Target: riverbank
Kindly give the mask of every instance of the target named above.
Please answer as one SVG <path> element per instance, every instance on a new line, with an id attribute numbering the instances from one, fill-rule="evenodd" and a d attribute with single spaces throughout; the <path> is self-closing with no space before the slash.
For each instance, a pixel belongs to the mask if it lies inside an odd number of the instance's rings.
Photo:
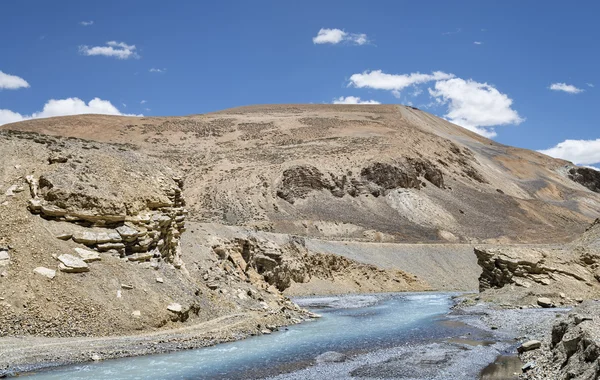
<path id="1" fill-rule="evenodd" d="M 503 310 L 487 304 L 453 307 L 456 301 L 447 293 L 397 293 L 383 294 L 311 297 L 296 299 L 300 305 L 323 314 L 323 319 L 290 327 L 271 334 L 280 323 L 257 328 L 256 317 L 247 313 L 228 316 L 186 328 L 129 337 L 65 339 L 33 338 L 11 338 L 0 343 L 0 359 L 11 364 L 12 373 L 59 365 L 83 363 L 75 367 L 67 367 L 40 373 L 41 378 L 55 378 L 67 370 L 70 378 L 80 372 L 90 376 L 90 371 L 109 371 L 115 378 L 125 368 L 139 367 L 146 370 L 162 363 L 181 363 L 168 374 L 173 378 L 197 377 L 200 363 L 205 367 L 211 356 L 229 358 L 227 363 L 213 363 L 215 368 L 202 368 L 203 373 L 211 369 L 221 374 L 219 365 L 228 365 L 228 378 L 263 378 L 290 379 L 297 378 L 318 379 L 324 376 L 337 379 L 349 378 L 353 376 L 411 378 L 447 378 L 452 374 L 460 374 L 461 378 L 478 379 L 483 370 L 501 356 L 513 355 L 521 340 L 537 338 L 550 329 L 557 313 L 567 312 L 555 309 Z M 200 350 L 181 350 L 204 347 L 225 342 L 231 342 Z M 262 346 L 272 347 L 275 353 L 262 353 Z M 263 336 L 232 342 L 257 334 Z M 103 362 L 83 364 L 100 358 Z M 152 355 L 175 351 L 181 352 L 162 355 Z M 106 359 L 134 357 L 115 361 Z M 182 375 L 179 367 L 188 369 Z M 337 353 L 322 356 L 331 350 Z M 202 354 L 210 357 L 201 360 Z M 480 377 L 487 380 L 495 377 Z"/>
<path id="2" fill-rule="evenodd" d="M 201 348 L 242 339 L 271 332 L 281 326 L 300 323 L 301 319 L 288 320 L 280 315 L 250 312 L 224 316 L 194 325 L 175 329 L 164 330 L 136 335 L 89 338 L 8 337 L 0 339 L 0 377 L 18 375 L 48 368 L 88 362 L 173 352 L 181 350 Z"/>

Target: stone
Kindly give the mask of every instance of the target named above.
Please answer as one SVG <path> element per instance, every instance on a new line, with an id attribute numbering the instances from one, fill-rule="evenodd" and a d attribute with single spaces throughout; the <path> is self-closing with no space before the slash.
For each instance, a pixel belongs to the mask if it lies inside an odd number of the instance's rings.
<path id="1" fill-rule="evenodd" d="M 59 268 L 60 270 L 67 273 L 78 273 L 85 272 L 89 271 L 89 265 L 80 258 L 73 256 L 69 254 L 63 254 L 58 257 L 59 262 L 60 260 Z"/>
<path id="2" fill-rule="evenodd" d="M 134 241 L 137 237 L 138 235 L 138 231 L 126 225 L 123 225 L 116 228 L 117 234 L 118 232 L 122 239 L 128 242 Z"/>
<path id="3" fill-rule="evenodd" d="M 33 272 L 46 277 L 50 279 L 52 279 L 55 277 L 56 273 L 56 271 L 48 268 L 42 267 L 36 267 L 33 271 Z"/>
<path id="4" fill-rule="evenodd" d="M 96 244 L 97 241 L 96 234 L 92 232 L 86 231 L 81 231 L 73 234 L 72 239 L 76 242 L 81 244 L 90 245 Z"/>
<path id="5" fill-rule="evenodd" d="M 108 233 L 102 232 L 97 234 L 96 235 L 96 244 L 100 244 L 107 243 L 111 242 L 112 239 L 110 237 Z"/>
<path id="6" fill-rule="evenodd" d="M 123 240 L 122 239 L 121 235 L 117 232 L 110 232 L 108 234 L 110 241 L 108 242 L 113 243 L 119 243 Z"/>
<path id="7" fill-rule="evenodd" d="M 101 260 L 101 258 L 98 252 L 88 250 L 80 248 L 74 248 L 75 251 L 83 261 L 87 263 Z"/>
<path id="8" fill-rule="evenodd" d="M 130 284 L 121 284 L 121 288 L 123 289 L 130 290 L 134 289 L 134 286 Z"/>
<path id="9" fill-rule="evenodd" d="M 524 343 L 516 349 L 520 353 L 521 353 L 529 351 L 540 348 L 541 346 L 541 342 L 537 340 L 531 340 Z"/>
<path id="10" fill-rule="evenodd" d="M 164 282 L 163 278 L 159 277 L 157 277 L 156 280 L 157 283 L 162 283 Z"/>
<path id="11" fill-rule="evenodd" d="M 182 311 L 182 307 L 180 304 L 176 303 L 172 303 L 167 306 L 167 310 L 174 313 L 181 313 Z"/>
<path id="12" fill-rule="evenodd" d="M 582 303 L 584 301 L 583 298 L 576 298 L 575 301 L 579 303 Z"/>
<path id="13" fill-rule="evenodd" d="M 56 235 L 56 238 L 62 240 L 66 241 L 71 239 L 73 235 L 72 233 L 63 233 Z"/>
<path id="14" fill-rule="evenodd" d="M 531 361 L 522 366 L 522 372 L 527 372 L 527 371 L 535 368 L 535 362 Z"/>
<path id="15" fill-rule="evenodd" d="M 346 355 L 338 352 L 332 351 L 328 351 L 316 357 L 315 359 L 317 363 L 337 363 L 344 362 L 348 359 Z"/>
<path id="16" fill-rule="evenodd" d="M 135 317 L 140 317 L 141 315 L 141 311 L 139 310 L 135 310 L 132 312 L 132 316 Z"/>
<path id="17" fill-rule="evenodd" d="M 116 242 L 107 242 L 105 243 L 99 244 L 95 247 L 101 252 L 104 252 L 112 250 L 118 250 L 123 249 L 125 248 L 125 244 L 119 242 L 115 243 Z"/>
<path id="18" fill-rule="evenodd" d="M 91 360 L 94 361 L 101 361 L 102 359 L 102 357 L 101 356 L 97 354 L 93 354 L 91 357 Z"/>
<path id="19" fill-rule="evenodd" d="M 545 308 L 550 308 L 554 307 L 554 305 L 551 299 L 546 297 L 541 297 L 537 299 L 537 304 L 542 307 Z"/>
<path id="20" fill-rule="evenodd" d="M 138 253 L 127 256 L 127 259 L 130 261 L 147 261 L 153 258 L 153 253 L 151 252 L 141 252 L 143 253 Z"/>
<path id="21" fill-rule="evenodd" d="M 5 250 L 0 250 L 0 266 L 7 265 L 10 263 L 10 257 L 9 253 Z"/>

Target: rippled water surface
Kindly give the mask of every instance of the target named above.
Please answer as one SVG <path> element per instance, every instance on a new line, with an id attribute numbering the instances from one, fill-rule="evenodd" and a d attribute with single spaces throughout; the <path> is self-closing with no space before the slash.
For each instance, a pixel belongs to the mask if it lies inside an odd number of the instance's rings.
<path id="1" fill-rule="evenodd" d="M 406 343 L 441 339 L 457 333 L 456 329 L 438 322 L 448 311 L 452 303 L 450 293 L 402 293 L 396 294 L 301 298 L 294 300 L 301 305 L 321 314 L 322 318 L 291 327 L 273 334 L 254 337 L 240 341 L 222 344 L 212 347 L 166 354 L 120 359 L 63 367 L 39 373 L 29 377 L 39 379 L 213 379 L 217 378 L 238 379 L 259 378 L 298 369 L 313 364 L 316 356 L 328 351 L 336 351 L 352 354 L 401 345 Z"/>

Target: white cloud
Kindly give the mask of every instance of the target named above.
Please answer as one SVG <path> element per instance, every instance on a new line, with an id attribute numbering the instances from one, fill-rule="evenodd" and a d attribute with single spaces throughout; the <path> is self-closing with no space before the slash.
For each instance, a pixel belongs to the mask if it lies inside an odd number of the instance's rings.
<path id="1" fill-rule="evenodd" d="M 333 100 L 333 104 L 381 104 L 381 103 L 375 100 L 364 100 L 364 101 L 359 97 L 350 96 L 344 97 L 343 96 Z"/>
<path id="2" fill-rule="evenodd" d="M 541 150 L 539 152 L 553 157 L 567 160 L 579 165 L 591 165 L 600 163 L 600 139 L 594 140 L 566 140 L 549 149 Z"/>
<path id="3" fill-rule="evenodd" d="M 153 68 L 149 69 L 149 72 L 154 73 L 163 73 L 167 71 L 167 69 L 166 68 L 162 69 L 158 68 Z"/>
<path id="4" fill-rule="evenodd" d="M 572 85 L 569 85 L 565 83 L 554 83 L 550 85 L 549 89 L 556 91 L 561 91 L 573 94 L 575 94 L 585 91 Z"/>
<path id="5" fill-rule="evenodd" d="M 443 32 L 442 35 L 449 35 L 456 34 L 460 33 L 462 29 L 461 28 L 457 28 L 455 31 Z"/>
<path id="6" fill-rule="evenodd" d="M 27 81 L 20 77 L 19 76 L 7 74 L 1 71 L 0 72 L 0 89 L 13 89 L 26 88 L 30 87 Z"/>
<path id="7" fill-rule="evenodd" d="M 142 100 L 141 99 L 140 104 L 144 104 L 147 103 L 147 100 Z"/>
<path id="8" fill-rule="evenodd" d="M 593 88 L 595 87 L 595 85 L 591 83 L 586 83 L 587 86 Z"/>
<path id="9" fill-rule="evenodd" d="M 380 70 L 375 70 L 373 71 L 367 71 L 358 74 L 354 74 L 350 77 L 350 81 L 349 85 L 359 88 L 368 88 L 384 90 L 395 91 L 394 95 L 397 96 L 401 90 L 412 85 L 424 83 L 432 81 L 446 80 L 454 77 L 454 74 L 449 74 L 439 71 L 434 72 L 431 74 L 422 74 L 418 72 L 409 74 L 404 74 L 398 75 L 385 73 Z"/>
<path id="10" fill-rule="evenodd" d="M 484 43 L 479 41 L 474 41 L 474 44 L 477 45 L 481 45 Z"/>
<path id="11" fill-rule="evenodd" d="M 430 95 L 435 98 L 438 103 L 448 105 L 447 113 L 444 115 L 449 121 L 487 137 L 494 137 L 497 133 L 490 127 L 513 124 L 517 125 L 524 121 L 515 110 L 511 109 L 512 101 L 507 95 L 500 92 L 494 87 L 486 83 L 481 83 L 468 79 L 454 78 L 448 80 L 435 82 L 435 89 L 429 89 Z"/>
<path id="12" fill-rule="evenodd" d="M 90 26 L 94 24 L 94 21 L 92 20 L 88 21 L 83 21 L 79 22 L 80 25 L 85 26 Z"/>
<path id="13" fill-rule="evenodd" d="M 379 70 L 375 70 L 351 75 L 349 83 L 350 86 L 391 91 L 392 95 L 398 98 L 402 90 L 410 86 L 414 87 L 413 96 L 418 96 L 422 90 L 417 85 L 435 81 L 434 89 L 429 88 L 429 94 L 435 101 L 427 106 L 435 104 L 439 106 L 447 106 L 445 117 L 452 122 L 487 137 L 494 137 L 496 133 L 493 128 L 500 125 L 519 124 L 524 121 L 512 107 L 512 101 L 507 95 L 500 92 L 493 86 L 486 83 L 479 83 L 475 81 L 458 78 L 453 74 L 440 71 L 436 71 L 429 74 L 416 73 L 404 74 L 388 74 Z"/>
<path id="14" fill-rule="evenodd" d="M 357 45 L 363 45 L 369 43 L 367 35 L 363 33 L 348 33 L 342 30 L 338 29 L 333 29 L 321 28 L 318 33 L 317 36 L 312 39 L 314 44 L 337 44 L 343 42 L 349 43 Z"/>
<path id="15" fill-rule="evenodd" d="M 57 99 L 52 99 L 48 101 L 40 112 L 36 112 L 30 115 L 24 115 L 5 109 L 0 109 L 0 125 L 8 123 L 21 121 L 31 119 L 70 115 L 85 114 L 102 114 L 111 115 L 134 116 L 143 116 L 141 115 L 123 114 L 109 101 L 98 98 L 94 98 L 86 104 L 84 101 L 78 98 Z"/>
<path id="16" fill-rule="evenodd" d="M 118 59 L 140 58 L 136 51 L 136 45 L 129 45 L 123 42 L 110 41 L 105 44 L 108 46 L 98 46 L 90 47 L 86 45 L 79 46 L 80 53 L 87 56 L 101 56 L 114 57 Z"/>

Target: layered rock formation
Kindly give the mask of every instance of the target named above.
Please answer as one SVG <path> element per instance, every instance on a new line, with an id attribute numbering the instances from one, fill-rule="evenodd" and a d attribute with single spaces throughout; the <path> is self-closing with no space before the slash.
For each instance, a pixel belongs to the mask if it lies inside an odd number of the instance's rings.
<path id="1" fill-rule="evenodd" d="M 334 284 L 338 282 L 340 286 L 338 292 L 347 292 L 344 282 L 353 282 L 358 290 L 362 288 L 373 289 L 380 291 L 409 291 L 430 290 L 429 285 L 415 276 L 399 270 L 384 270 L 372 265 L 364 264 L 336 255 L 311 252 L 305 246 L 304 239 L 297 237 L 291 237 L 287 243 L 280 245 L 271 241 L 250 236 L 220 242 L 213 245 L 213 249 L 220 259 L 220 268 L 227 273 L 234 274 L 243 280 L 253 283 L 260 287 L 266 280 L 266 285 L 270 285 L 282 292 L 297 284 L 308 284 L 312 281 L 328 282 Z M 208 283 L 217 283 L 214 271 L 205 273 Z"/>
<path id="2" fill-rule="evenodd" d="M 478 263 L 482 269 L 482 273 L 479 278 L 479 288 L 481 292 L 492 294 L 496 296 L 504 294 L 515 302 L 523 304 L 535 303 L 534 296 L 553 298 L 555 304 L 574 303 L 574 300 L 592 298 L 600 293 L 600 251 L 599 247 L 600 237 L 600 221 L 596 220 L 583 235 L 571 243 L 563 246 L 515 246 L 475 248 Z"/>
<path id="3" fill-rule="evenodd" d="M 521 354 L 521 359 L 525 362 L 530 363 L 522 377 L 530 379 L 583 380 L 599 379 L 600 375 L 600 303 L 592 301 L 587 301 L 581 305 L 577 307 L 565 317 L 560 318 L 554 325 L 541 349 Z"/>

